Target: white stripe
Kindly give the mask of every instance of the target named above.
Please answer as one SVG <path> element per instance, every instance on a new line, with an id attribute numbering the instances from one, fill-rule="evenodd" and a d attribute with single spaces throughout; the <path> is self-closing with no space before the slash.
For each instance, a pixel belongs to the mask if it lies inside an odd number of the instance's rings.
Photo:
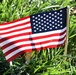
<path id="1" fill-rule="evenodd" d="M 30 21 L 30 18 L 29 18 L 19 21 L 9 24 L 5 25 L 0 25 L 0 28 L 4 28 L 11 27 L 15 25 L 21 24 L 26 22 Z"/>
<path id="2" fill-rule="evenodd" d="M 66 30 L 66 26 L 65 28 L 58 30 L 57 30 L 46 32 L 34 34 L 31 35 L 31 37 L 34 37 L 39 36 L 52 34 L 57 33 L 64 32 Z M 2 38 L 7 37 L 11 35 L 11 36 L 14 35 L 15 32 L 12 33 L 3 35 L 0 36 Z M 19 38 L 24 37 L 22 36 L 18 37 L 16 38 Z M 19 33 L 20 33 L 20 31 L 16 32 Z M 29 30 L 25 30 L 23 31 L 27 31 Z M 28 36 L 29 35 L 25 36 L 28 37 Z M 21 32 L 22 32 L 22 31 L 21 30 Z"/>
<path id="3" fill-rule="evenodd" d="M 3 46 L 9 43 L 17 40 L 26 39 L 26 38 L 34 38 L 34 37 L 37 37 L 35 35 L 20 36 L 20 37 L 12 38 L 12 39 L 7 40 L 1 43 L 1 46 Z M 44 35 L 41 35 L 41 36 L 44 36 L 45 35 L 46 36 L 46 35 L 51 35 L 52 33 L 49 32 L 49 34 L 45 33 L 45 34 L 43 33 Z M 56 35 L 57 31 L 55 32 Z M 39 37 L 40 35 L 38 35 Z M 60 32 L 61 33 L 61 32 Z M 54 34 L 54 33 L 53 33 Z M 51 37 L 52 38 L 52 37 Z M 56 38 L 56 37 L 55 37 Z"/>
<path id="4" fill-rule="evenodd" d="M 30 37 L 34 37 L 46 35 L 58 33 L 61 33 L 65 31 L 66 30 L 66 26 L 65 28 L 58 30 L 57 30 L 46 32 L 34 34 Z"/>
<path id="5" fill-rule="evenodd" d="M 17 36 L 17 38 L 13 38 L 5 41 L 1 43 L 0 42 L 1 46 L 3 46 L 11 42 L 18 40 L 29 38 L 29 34 L 26 38 L 26 34 L 25 36 L 22 36 L 18 38 Z"/>
<path id="6" fill-rule="evenodd" d="M 63 29 L 54 31 L 48 32 L 40 33 L 29 35 L 30 34 L 26 35 L 26 38 L 25 36 L 15 37 L 5 41 L 1 43 L 2 46 L 6 44 L 7 42 L 7 44 L 13 41 L 18 40 L 29 38 L 31 38 L 32 36 L 32 38 L 40 36 L 42 36 L 46 35 L 44 36 L 49 35 L 59 33 L 61 33 L 65 31 L 67 29 L 65 28 Z M 0 37 L 3 38 L 6 36 L 1 35 Z M 8 41 L 9 41 L 9 42 L 8 43 Z"/>
<path id="7" fill-rule="evenodd" d="M 63 28 L 62 30 L 51 31 L 51 33 L 49 32 L 45 32 L 45 35 L 44 33 L 42 34 L 40 33 L 37 35 L 38 34 L 34 35 L 36 34 L 29 35 L 25 36 L 27 37 L 23 36 L 12 38 L 1 43 L 1 47 L 2 46 L 11 42 L 18 40 L 29 38 L 32 38 L 40 36 L 42 36 L 46 35 L 44 36 L 49 35 L 59 33 L 60 33 L 64 32 Z M 3 37 L 3 36 L 2 35 L 2 37 Z"/>
<path id="8" fill-rule="evenodd" d="M 19 46 L 25 44 L 30 44 L 42 42 L 50 40 L 50 41 L 56 39 L 62 39 L 66 34 L 66 33 L 60 36 L 55 36 L 46 38 L 34 40 L 32 40 L 21 42 L 15 43 L 15 44 L 8 47 L 3 50 L 4 52 L 4 53 L 8 51 L 17 46 Z"/>
<path id="9" fill-rule="evenodd" d="M 26 24 L 24 25 L 20 25 L 22 26 L 15 27 L 5 30 L 1 30 L 0 33 L 10 32 L 11 31 L 19 29 L 24 28 L 31 26 L 30 24 Z"/>
<path id="10" fill-rule="evenodd" d="M 19 34 L 30 32 L 31 32 L 31 29 L 25 29 L 27 30 L 23 30 L 15 32 L 14 32 L 7 34 L 1 35 L 1 37 L 5 37 L 12 36 Z"/>
<path id="11" fill-rule="evenodd" d="M 27 47 L 23 47 L 12 52 L 6 56 L 6 58 L 7 60 L 12 57 L 16 54 L 22 51 L 30 49 L 40 48 L 46 46 L 44 47 L 52 45 L 58 45 L 63 44 L 66 39 L 63 40 L 59 42 L 52 42 L 40 45 L 32 46 Z"/>

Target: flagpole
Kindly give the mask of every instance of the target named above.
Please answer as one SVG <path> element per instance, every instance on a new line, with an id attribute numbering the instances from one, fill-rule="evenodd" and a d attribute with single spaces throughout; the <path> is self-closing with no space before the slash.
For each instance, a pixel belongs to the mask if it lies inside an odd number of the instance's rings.
<path id="1" fill-rule="evenodd" d="M 25 56 L 25 60 L 27 61 L 24 62 L 28 64 L 30 60 L 32 53 L 33 52 L 26 52 Z"/>
<path id="2" fill-rule="evenodd" d="M 30 59 L 32 54 L 32 52 L 27 52 L 24 54 L 25 58 L 25 64 L 29 64 Z M 26 72 L 26 75 L 30 75 L 30 74 Z"/>
<path id="3" fill-rule="evenodd" d="M 11 60 L 10 62 L 10 67 L 11 75 L 13 75 L 13 67 L 12 69 L 13 64 Z"/>
<path id="4" fill-rule="evenodd" d="M 67 26 L 66 33 L 66 38 L 64 51 L 64 56 L 68 55 L 67 54 L 68 42 L 68 36 L 69 30 L 69 26 L 70 14 L 70 8 L 71 7 L 67 6 L 67 19 L 66 26 L 67 24 L 66 28 Z M 66 59 L 66 58 L 65 57 L 65 59 Z"/>

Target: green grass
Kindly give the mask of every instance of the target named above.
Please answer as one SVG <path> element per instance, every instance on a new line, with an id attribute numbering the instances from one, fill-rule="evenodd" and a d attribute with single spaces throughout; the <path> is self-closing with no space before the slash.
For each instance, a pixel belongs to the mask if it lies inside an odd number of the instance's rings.
<path id="1" fill-rule="evenodd" d="M 24 61 L 24 56 L 17 58 L 13 61 L 12 74 L 13 75 L 25 75 L 26 72 L 30 74 L 31 75 L 76 75 L 76 15 L 71 13 L 73 12 L 71 11 L 70 19 L 69 36 L 68 52 L 67 56 L 65 56 L 63 55 L 64 49 L 65 48 L 61 47 L 57 49 L 50 49 L 50 52 L 47 51 L 49 50 L 43 50 L 39 52 L 33 52 L 32 55 L 31 60 L 30 58 L 29 64 L 25 64 Z M 71 8 L 75 6 L 76 6 L 75 4 L 76 2 L 73 0 L 70 3 L 70 0 L 12 0 L 14 1 L 8 0 L 2 0 L 2 2 L 0 2 L 0 23 L 5 22 L 12 21 L 16 19 L 18 19 L 22 17 L 38 13 L 51 10 L 54 10 L 65 7 L 65 6 L 70 5 L 71 7 Z M 0 75 L 11 75 L 11 69 L 8 63 L 7 63 L 1 50 L 0 51 Z M 67 59 L 65 62 L 64 58 L 67 57 Z"/>

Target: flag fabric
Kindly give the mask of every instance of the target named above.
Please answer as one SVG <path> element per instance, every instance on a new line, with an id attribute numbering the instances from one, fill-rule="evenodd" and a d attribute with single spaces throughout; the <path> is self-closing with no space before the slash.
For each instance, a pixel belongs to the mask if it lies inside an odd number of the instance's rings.
<path id="1" fill-rule="evenodd" d="M 64 43 L 66 39 L 66 22 L 67 14 L 66 12 L 67 8 L 63 8 L 58 10 L 47 12 L 45 12 L 29 16 L 22 18 L 19 19 L 14 21 L 0 24 L 0 46 L 4 54 L 7 61 L 9 62 L 13 60 L 17 57 L 23 53 L 28 52 L 35 50 L 40 50 L 48 48 L 56 48 L 64 44 Z"/>

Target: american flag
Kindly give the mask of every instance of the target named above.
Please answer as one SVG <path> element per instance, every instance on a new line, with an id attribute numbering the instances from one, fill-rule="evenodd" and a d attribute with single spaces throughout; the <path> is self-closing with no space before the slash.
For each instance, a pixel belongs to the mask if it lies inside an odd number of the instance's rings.
<path id="1" fill-rule="evenodd" d="M 67 19 L 66 15 L 67 17 L 66 10 L 68 8 L 63 8 L 58 10 L 47 12 L 45 12 L 29 16 L 22 18 L 19 19 L 14 21 L 0 24 L 0 46 L 4 54 L 7 61 L 9 62 L 13 60 L 23 53 L 28 52 L 35 50 L 40 50 L 48 48 L 56 48 L 64 44 L 64 43 L 66 39 L 66 17 Z"/>

